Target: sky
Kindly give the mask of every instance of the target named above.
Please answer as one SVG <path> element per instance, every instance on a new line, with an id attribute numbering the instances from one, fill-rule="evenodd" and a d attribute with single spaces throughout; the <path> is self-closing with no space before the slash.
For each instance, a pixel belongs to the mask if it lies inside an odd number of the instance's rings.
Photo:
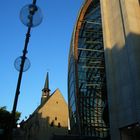
<path id="1" fill-rule="evenodd" d="M 49 72 L 49 86 L 52 94 L 58 87 L 61 92 L 66 102 L 68 102 L 67 89 L 68 61 L 68 57 L 70 45 L 72 34 L 78 13 L 84 0 L 37 0 L 37 6 L 39 6 L 42 11 L 43 17 L 42 23 L 38 26 L 31 29 L 31 35 L 30 40 L 28 46 L 28 51 L 27 56 L 30 61 L 31 65 L 28 71 L 23 73 L 17 107 L 17 111 L 21 112 L 21 116 L 20 120 L 24 119 L 30 116 L 40 103 L 42 91 L 45 81 L 47 72 Z M 0 0 L 0 16 L 1 20 L 0 25 L 0 72 L 0 107 L 6 106 L 8 111 L 12 110 L 15 94 L 19 72 L 15 69 L 14 64 L 15 59 L 22 55 L 27 27 L 20 22 L 19 14 L 22 7 L 33 2 L 30 0 Z"/>

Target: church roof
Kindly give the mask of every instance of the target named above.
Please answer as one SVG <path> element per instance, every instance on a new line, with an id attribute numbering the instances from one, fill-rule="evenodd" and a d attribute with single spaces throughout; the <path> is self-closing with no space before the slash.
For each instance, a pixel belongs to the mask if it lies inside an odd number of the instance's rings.
<path id="1" fill-rule="evenodd" d="M 64 101 L 66 104 L 67 106 L 67 104 L 62 94 L 58 88 L 49 96 L 48 100 L 47 100 L 42 104 L 39 105 L 33 113 L 33 114 L 39 111 L 39 109 L 41 109 L 51 98 L 51 97 L 55 95 L 56 92 L 57 94 L 57 90 L 59 92 L 64 100 Z"/>

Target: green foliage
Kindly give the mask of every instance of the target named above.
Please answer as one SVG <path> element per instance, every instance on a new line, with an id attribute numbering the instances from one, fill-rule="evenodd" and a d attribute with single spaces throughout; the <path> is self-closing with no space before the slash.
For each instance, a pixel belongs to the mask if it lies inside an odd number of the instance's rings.
<path id="1" fill-rule="evenodd" d="M 4 107 L 0 107 L 0 128 L 6 129 L 8 127 L 11 120 L 11 114 L 8 110 L 7 112 L 6 106 L 2 106 Z M 15 127 L 16 125 L 18 120 L 19 120 L 21 113 L 20 112 L 16 112 L 15 117 Z"/>
<path id="2" fill-rule="evenodd" d="M 19 119 L 21 115 L 21 113 L 20 112 L 16 112 L 15 117 L 15 122 L 16 124 Z"/>

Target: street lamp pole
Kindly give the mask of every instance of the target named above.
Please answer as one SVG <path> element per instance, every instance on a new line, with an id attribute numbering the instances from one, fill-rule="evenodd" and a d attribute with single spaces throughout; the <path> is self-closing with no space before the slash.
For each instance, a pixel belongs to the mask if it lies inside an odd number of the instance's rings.
<path id="1" fill-rule="evenodd" d="M 29 42 L 30 33 L 31 29 L 29 26 L 28 29 L 26 36 L 25 44 L 22 57 L 21 56 L 21 61 L 19 75 L 17 83 L 16 91 L 14 101 L 13 107 L 11 115 L 11 120 L 12 118 L 11 123 L 11 128 L 12 126 L 11 130 L 12 129 L 14 128 L 15 120 L 16 122 L 15 117 L 16 111 L 18 100 L 18 99 L 20 92 L 20 87 L 22 78 L 24 65 L 26 57 L 28 44 Z"/>
<path id="2" fill-rule="evenodd" d="M 27 51 L 28 53 L 27 49 L 30 37 L 31 28 L 40 24 L 42 20 L 42 18 L 43 17 L 39 16 L 40 19 L 38 20 L 35 19 L 38 18 L 38 13 L 39 14 L 40 14 L 40 10 L 39 7 L 36 6 L 36 0 L 33 0 L 32 4 L 27 5 L 22 8 L 20 17 L 22 22 L 24 22 L 22 23 L 28 27 L 28 29 L 26 35 L 26 37 L 23 51 L 23 55 L 19 57 L 19 58 L 15 60 L 15 67 L 19 72 L 19 74 L 17 84 L 15 95 L 13 106 L 12 112 L 11 115 L 11 121 L 9 129 L 8 140 L 12 140 L 13 138 L 13 130 L 15 123 L 16 120 L 15 119 L 16 110 L 18 101 L 18 99 L 20 92 L 20 88 L 23 72 L 29 69 L 30 65 L 30 63 L 28 59 L 26 57 Z M 27 62 L 27 67 L 25 67 L 25 63 Z M 27 13 L 27 15 L 24 15 L 22 14 Z M 16 62 L 20 62 L 20 64 L 18 63 Z"/>

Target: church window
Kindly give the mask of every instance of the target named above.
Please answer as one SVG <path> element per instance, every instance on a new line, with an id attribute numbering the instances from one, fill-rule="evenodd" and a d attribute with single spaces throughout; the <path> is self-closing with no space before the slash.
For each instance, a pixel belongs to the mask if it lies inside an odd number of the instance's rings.
<path id="1" fill-rule="evenodd" d="M 58 124 L 58 127 L 61 127 L 60 121 Z"/>
<path id="2" fill-rule="evenodd" d="M 57 117 L 55 117 L 55 120 L 57 120 Z"/>
<path id="3" fill-rule="evenodd" d="M 54 121 L 52 121 L 50 125 L 52 128 L 54 125 Z"/>

